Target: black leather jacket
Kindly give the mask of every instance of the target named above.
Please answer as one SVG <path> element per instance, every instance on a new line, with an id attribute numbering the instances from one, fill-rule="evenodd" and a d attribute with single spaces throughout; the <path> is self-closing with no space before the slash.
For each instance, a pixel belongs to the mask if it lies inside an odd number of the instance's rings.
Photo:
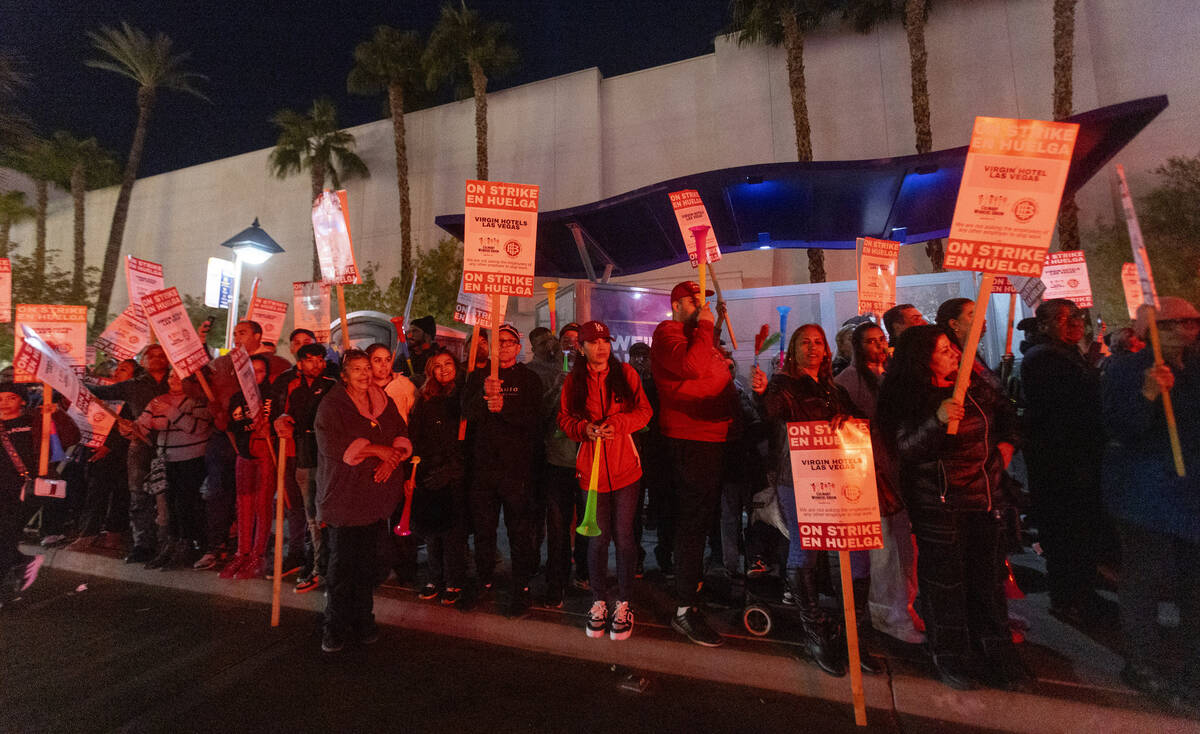
<path id="1" fill-rule="evenodd" d="M 937 419 L 935 407 L 952 394 L 952 387 L 941 390 L 930 414 L 913 418 L 901 424 L 897 432 L 897 451 L 900 461 L 900 481 L 903 498 L 910 510 L 992 510 L 1008 504 L 1000 485 L 1005 463 L 996 446 L 1002 441 L 1018 447 L 1017 421 L 1011 402 L 984 380 L 973 378 L 964 402 L 965 414 L 955 436 L 948 435 L 944 424 Z"/>

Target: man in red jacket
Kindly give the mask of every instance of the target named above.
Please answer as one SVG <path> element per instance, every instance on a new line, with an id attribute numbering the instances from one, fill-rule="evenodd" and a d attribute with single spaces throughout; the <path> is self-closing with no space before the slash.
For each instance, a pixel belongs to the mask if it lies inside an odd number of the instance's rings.
<path id="1" fill-rule="evenodd" d="M 666 439 L 671 470 L 670 491 L 674 522 L 674 555 L 677 607 L 671 626 L 697 644 L 714 647 L 723 643 L 722 637 L 711 628 L 698 608 L 706 534 L 714 526 L 718 512 L 726 441 L 734 437 L 736 394 L 726 361 L 716 347 L 714 336 L 715 318 L 707 304 L 701 306 L 700 287 L 690 280 L 676 285 L 671 292 L 672 318 L 657 325 L 651 349 L 651 367 L 660 402 L 658 426 Z"/>

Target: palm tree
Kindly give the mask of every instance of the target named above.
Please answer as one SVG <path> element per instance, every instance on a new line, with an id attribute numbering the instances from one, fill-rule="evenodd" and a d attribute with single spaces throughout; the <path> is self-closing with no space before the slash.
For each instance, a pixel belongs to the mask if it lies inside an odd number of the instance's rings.
<path id="1" fill-rule="evenodd" d="M 341 188 L 341 178 L 368 177 L 369 171 L 365 163 L 354 151 L 355 139 L 351 133 L 339 129 L 336 110 L 331 100 L 323 98 L 314 101 L 312 109 L 305 115 L 286 108 L 278 112 L 270 119 L 280 130 L 276 146 L 270 154 L 268 162 L 272 174 L 281 180 L 301 171 L 308 171 L 311 179 L 311 201 L 320 196 L 328 179 L 335 190 Z M 320 279 L 320 269 L 314 242 L 313 257 L 313 280 Z"/>
<path id="2" fill-rule="evenodd" d="M 28 143 L 32 138 L 32 129 L 29 119 L 16 108 L 16 93 L 29 85 L 29 79 L 22 69 L 23 63 L 22 58 L 15 54 L 6 50 L 0 50 L 0 154 L 8 153 Z"/>
<path id="3" fill-rule="evenodd" d="M 798 161 L 805 162 L 813 160 L 813 156 L 804 69 L 804 35 L 818 27 L 824 18 L 836 9 L 836 0 L 731 0 L 731 12 L 739 44 L 760 43 L 784 48 L 793 113 Z M 810 282 L 824 282 L 826 278 L 823 249 L 811 247 L 808 251 Z"/>
<path id="4" fill-rule="evenodd" d="M 422 43 L 417 33 L 379 25 L 375 30 L 372 39 L 358 44 L 354 53 L 356 64 L 347 78 L 348 91 L 357 94 L 372 95 L 386 92 L 388 99 L 388 110 L 393 124 L 401 232 L 401 283 L 408 282 L 411 276 L 412 258 L 411 209 L 408 179 L 408 166 L 405 133 L 406 98 L 424 85 L 424 75 L 421 63 Z"/>
<path id="5" fill-rule="evenodd" d="M 35 182 L 35 244 L 32 257 L 33 273 L 31 296 L 38 303 L 43 292 L 46 258 L 46 225 L 49 185 L 69 177 L 70 166 L 52 142 L 45 140 L 36 140 L 9 157 L 8 161 L 15 168 L 26 174 Z"/>
<path id="6" fill-rule="evenodd" d="M 98 31 L 86 33 L 92 45 L 104 58 L 86 60 L 86 65 L 118 74 L 133 80 L 137 85 L 136 103 L 138 111 L 137 122 L 122 178 L 104 258 L 94 316 L 93 324 L 106 323 L 133 188 L 143 153 L 150 114 L 160 89 L 170 89 L 208 100 L 193 84 L 204 76 L 182 69 L 189 57 L 188 53 L 172 54 L 172 40 L 161 32 L 152 39 L 144 32 L 123 22 L 120 30 L 105 26 Z"/>
<path id="7" fill-rule="evenodd" d="M 1064 120 L 1071 115 L 1073 104 L 1074 25 L 1077 0 L 1054 0 L 1054 28 L 1053 32 L 1054 66 L 1053 114 L 1056 121 Z M 1081 249 L 1078 220 L 1078 208 L 1072 195 L 1064 199 L 1060 208 L 1058 225 L 1060 250 L 1076 250 Z"/>
<path id="8" fill-rule="evenodd" d="M 0 194 L 0 257 L 7 258 L 9 254 L 11 226 L 35 215 L 35 210 L 25 204 L 25 193 L 21 191 L 8 191 Z"/>
<path id="9" fill-rule="evenodd" d="M 70 303 L 82 303 L 86 296 L 84 278 L 85 268 L 85 194 L 87 190 L 113 185 L 119 180 L 119 169 L 113 157 L 102 149 L 95 138 L 79 140 L 66 131 L 57 131 L 49 142 L 61 162 L 67 175 L 54 182 L 70 190 L 74 204 L 74 233 L 73 272 L 70 291 Z"/>
<path id="10" fill-rule="evenodd" d="M 930 9 L 929 0 L 846 0 L 842 10 L 843 19 L 860 33 L 869 33 L 877 26 L 898 16 L 905 28 L 910 57 L 911 99 L 916 142 L 916 152 L 922 154 L 932 152 L 932 141 L 930 100 L 927 78 L 927 54 L 925 40 L 925 29 Z M 925 249 L 935 272 L 944 272 L 944 245 L 941 239 L 927 241 Z"/>
<path id="11" fill-rule="evenodd" d="M 488 180 L 487 109 L 487 86 L 490 76 L 501 76 L 517 64 L 518 52 L 506 39 L 509 27 L 506 23 L 484 21 L 478 12 L 467 8 L 463 0 L 457 8 L 451 1 L 442 6 L 440 19 L 432 32 L 422 59 L 428 87 L 433 90 L 444 80 L 452 80 L 460 93 L 469 88 L 475 101 L 475 116 L 477 163 L 476 177 L 480 180 Z M 469 80 L 469 87 L 462 83 L 464 70 Z"/>

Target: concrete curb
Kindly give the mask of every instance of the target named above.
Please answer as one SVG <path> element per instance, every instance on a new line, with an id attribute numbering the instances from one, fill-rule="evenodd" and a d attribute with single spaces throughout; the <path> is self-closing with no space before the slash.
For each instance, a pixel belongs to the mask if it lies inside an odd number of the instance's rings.
<path id="1" fill-rule="evenodd" d="M 849 678 L 834 679 L 787 656 L 749 649 L 754 644 L 735 639 L 717 651 L 687 644 L 662 626 L 638 622 L 638 634 L 623 643 L 590 639 L 580 633 L 579 626 L 541 620 L 537 615 L 517 621 L 486 612 L 468 613 L 423 601 L 402 599 L 383 593 L 375 597 L 375 615 L 381 624 L 527 650 L 618 665 L 637 670 L 688 677 L 849 704 L 851 700 Z M 863 677 L 867 707 L 906 715 L 1013 732 L 1083 732 L 1107 731 L 1200 732 L 1200 723 L 1157 713 L 1040 695 L 989 690 L 958 692 L 928 678 L 902 674 Z M 271 605 L 271 582 L 230 581 L 209 572 L 152 572 L 103 555 L 64 550 L 40 551 L 45 553 L 47 567 L 128 582 L 227 597 Z M 318 613 L 325 607 L 322 593 L 296 594 L 286 587 L 281 595 L 282 606 Z"/>

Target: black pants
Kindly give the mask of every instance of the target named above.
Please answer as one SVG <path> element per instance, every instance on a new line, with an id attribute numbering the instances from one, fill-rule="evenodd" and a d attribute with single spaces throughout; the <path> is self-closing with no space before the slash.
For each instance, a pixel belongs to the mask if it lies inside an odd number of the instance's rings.
<path id="1" fill-rule="evenodd" d="M 227 545 L 230 533 L 230 529 L 236 518 L 236 454 L 226 436 L 214 435 L 206 446 L 205 467 L 208 481 L 205 510 L 207 550 L 214 551 Z"/>
<path id="2" fill-rule="evenodd" d="M 102 531 L 117 532 L 123 531 L 128 525 L 129 501 L 126 448 L 121 451 L 111 451 L 98 461 L 86 463 L 86 494 L 80 521 L 80 536 L 96 535 Z"/>
<path id="3" fill-rule="evenodd" d="M 1122 571 L 1118 594 L 1122 630 L 1127 642 L 1129 661 L 1136 664 L 1156 666 L 1164 657 L 1158 620 L 1158 601 L 1175 593 L 1179 608 L 1180 632 L 1186 649 L 1184 656 L 1186 673 L 1194 681 L 1200 681 L 1200 564 L 1200 544 L 1125 522 L 1118 522 L 1122 550 Z"/>
<path id="4" fill-rule="evenodd" d="M 1007 627 L 1007 608 L 1003 594 L 998 593 L 1000 571 L 1004 566 L 1000 538 L 1002 525 L 999 517 L 988 511 L 955 511 L 912 508 L 910 514 L 918 548 L 918 583 L 930 649 L 934 655 L 968 657 L 974 647 L 1002 644 L 1011 637 Z"/>
<path id="5" fill-rule="evenodd" d="M 466 493 L 464 481 L 460 479 L 452 481 L 446 486 L 431 491 L 444 494 L 443 500 L 449 505 L 451 524 L 448 530 L 437 534 L 425 535 L 429 568 L 429 582 L 448 588 L 462 588 L 466 577 L 467 531 L 466 524 Z"/>
<path id="6" fill-rule="evenodd" d="M 575 527 L 584 514 L 583 501 L 574 467 L 547 465 L 542 474 L 547 502 L 546 522 L 547 530 L 547 561 L 546 574 L 548 591 L 561 593 L 568 582 L 573 555 L 577 578 L 585 580 L 589 579 L 588 564 L 588 537 L 576 534 Z M 575 549 L 572 555 L 572 543 Z"/>
<path id="7" fill-rule="evenodd" d="M 1099 474 L 1092 466 L 1075 466 L 1073 461 L 1063 465 L 1061 457 L 1036 454 L 1025 451 L 1033 503 L 1033 515 L 1046 564 L 1050 600 L 1056 606 L 1067 605 L 1087 595 L 1095 588 L 1096 568 L 1106 549 L 1113 542 L 1111 526 L 1103 509 Z"/>
<path id="8" fill-rule="evenodd" d="M 477 472 L 473 478 L 468 498 L 468 505 L 475 537 L 475 552 L 476 572 L 481 583 L 491 583 L 497 560 L 497 529 L 502 508 L 511 554 L 513 586 L 518 589 L 526 588 L 534 571 L 535 558 L 533 522 L 533 501 L 527 478 L 496 470 Z"/>
<path id="9" fill-rule="evenodd" d="M 671 470 L 671 494 L 674 522 L 674 561 L 676 568 L 676 598 L 679 606 L 695 606 L 699 597 L 699 586 L 703 577 L 703 557 L 707 534 L 714 528 L 718 515 L 725 455 L 725 444 L 667 438 Z"/>
<path id="10" fill-rule="evenodd" d="M 325 617 L 326 628 L 339 635 L 344 635 L 352 630 L 364 630 L 374 621 L 373 608 L 373 593 L 377 578 L 377 551 L 382 535 L 387 532 L 385 522 L 381 520 L 365 526 L 327 526 L 329 552 Z"/>
<path id="11" fill-rule="evenodd" d="M 203 503 L 199 491 L 205 476 L 205 458 L 201 456 L 190 460 L 166 462 L 168 517 L 168 533 L 171 538 L 198 542 L 204 540 L 205 515 Z"/>
<path id="12" fill-rule="evenodd" d="M 19 545 L 24 527 L 29 518 L 28 506 L 20 501 L 21 483 L 10 486 L 0 486 L 0 582 L 3 582 L 7 570 L 25 559 L 19 550 Z"/>

